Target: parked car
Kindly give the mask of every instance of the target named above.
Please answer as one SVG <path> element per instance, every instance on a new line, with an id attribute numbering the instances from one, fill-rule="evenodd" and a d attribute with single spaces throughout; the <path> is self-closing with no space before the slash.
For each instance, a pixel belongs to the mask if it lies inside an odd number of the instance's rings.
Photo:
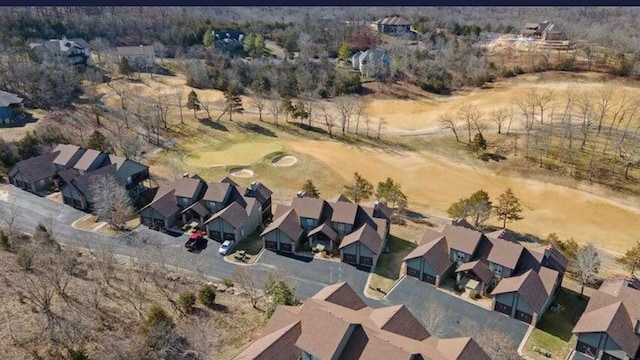
<path id="1" fill-rule="evenodd" d="M 206 239 L 203 236 L 202 232 L 198 231 L 197 231 L 190 235 L 189 240 L 185 243 L 185 247 L 190 251 L 202 249 L 204 248 L 206 243 Z"/>
<path id="2" fill-rule="evenodd" d="M 233 249 L 234 245 L 235 245 L 235 241 L 231 240 L 227 240 L 223 242 L 219 249 L 219 254 L 223 255 L 224 256 L 228 255 Z"/>

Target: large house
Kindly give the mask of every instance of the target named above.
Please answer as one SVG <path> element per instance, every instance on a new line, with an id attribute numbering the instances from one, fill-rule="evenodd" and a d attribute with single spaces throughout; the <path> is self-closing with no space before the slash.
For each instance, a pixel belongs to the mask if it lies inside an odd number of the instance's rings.
<path id="1" fill-rule="evenodd" d="M 227 48 L 242 48 L 245 35 L 243 31 L 237 30 L 212 30 L 213 40 L 214 38 L 214 44 L 216 47 Z"/>
<path id="2" fill-rule="evenodd" d="M 544 246 L 528 249 L 523 247 L 515 241 L 507 229 L 484 234 L 465 226 L 446 224 L 437 230 L 427 230 L 424 235 L 421 244 L 404 258 L 404 265 L 406 274 L 438 287 L 447 279 L 454 278 L 458 285 L 475 284 L 474 290 L 485 293 L 492 288 L 493 309 L 515 318 L 534 325 L 550 305 L 558 290 L 567 267 L 567 260 L 558 250 L 551 246 Z"/>
<path id="3" fill-rule="evenodd" d="M 147 70 L 153 68 L 156 58 L 155 54 L 155 50 L 153 46 L 147 46 L 142 45 L 138 46 L 134 46 L 118 47 L 116 49 L 119 63 L 123 59 L 127 59 L 128 63 L 136 70 Z"/>
<path id="4" fill-rule="evenodd" d="M 411 23 L 401 17 L 397 16 L 393 16 L 378 20 L 375 24 L 377 30 L 386 34 L 397 34 L 406 33 L 410 32 L 411 27 Z"/>
<path id="5" fill-rule="evenodd" d="M 42 42 L 38 42 L 30 43 L 29 46 L 31 52 L 38 61 L 45 63 L 51 63 L 64 62 L 76 66 L 85 66 L 91 64 L 91 52 L 89 44 L 84 40 L 79 38 L 71 39 L 61 38 L 63 39 L 53 39 Z"/>
<path id="6" fill-rule="evenodd" d="M 149 179 L 149 171 L 148 167 L 137 162 L 91 149 L 86 149 L 73 145 L 59 144 L 49 153 L 20 161 L 9 171 L 9 181 L 15 186 L 42 196 L 55 187 L 59 187 L 63 197 L 63 203 L 85 211 L 90 211 L 93 199 L 91 192 L 91 185 L 96 176 L 113 176 L 118 184 L 125 187 L 132 199 L 136 199 L 145 190 L 144 181 Z"/>
<path id="7" fill-rule="evenodd" d="M 340 251 L 342 262 L 370 267 L 374 265 L 382 251 L 384 244 L 389 232 L 390 220 L 390 211 L 384 204 L 376 202 L 373 207 L 362 206 L 351 202 L 343 196 L 339 196 L 333 201 L 327 201 L 319 198 L 307 197 L 300 193 L 293 200 L 290 206 L 278 206 L 274 220 L 261 234 L 265 248 L 269 250 L 289 253 L 299 251 L 304 246 L 312 247 L 320 245 L 330 251 Z"/>
<path id="8" fill-rule="evenodd" d="M 381 49 L 370 49 L 363 52 L 357 52 L 350 57 L 353 69 L 359 71 L 362 75 L 370 77 L 376 77 L 385 73 L 390 62 L 389 56 Z"/>
<path id="9" fill-rule="evenodd" d="M 581 316 L 573 330 L 577 337 L 577 342 L 575 348 L 569 358 L 573 360 L 589 359 L 608 360 L 635 360 L 640 359 L 640 280 L 634 277 L 630 277 L 625 279 L 605 281 L 590 299 L 585 311 Z"/>
<path id="10" fill-rule="evenodd" d="M 555 24 L 551 23 L 548 21 L 544 21 L 540 23 L 527 23 L 521 31 L 521 36 L 528 38 L 538 39 L 548 41 L 560 41 L 567 40 L 567 37 L 564 31 Z"/>
<path id="11" fill-rule="evenodd" d="M 23 99 L 17 95 L 12 93 L 0 90 L 0 127 L 4 125 L 10 124 L 14 123 L 16 119 L 20 118 L 23 114 Z"/>
<path id="12" fill-rule="evenodd" d="M 474 340 L 469 338 L 440 339 L 431 335 L 404 305 L 375 308 L 369 308 L 347 283 L 341 282 L 324 288 L 300 306 L 278 306 L 259 339 L 252 343 L 233 359 L 238 360 L 303 360 L 324 359 L 413 360 L 421 359 L 444 360 L 486 360 L 490 359 Z"/>
<path id="13" fill-rule="evenodd" d="M 265 218 L 270 218 L 271 198 L 271 192 L 264 184 L 257 182 L 253 182 L 248 189 L 242 188 L 227 177 L 221 181 L 209 184 L 196 175 L 184 174 L 182 178 L 178 179 L 170 186 L 164 186 L 159 189 L 151 203 L 140 210 L 141 223 L 151 228 L 166 229 L 172 228 L 180 222 L 186 224 L 194 222 L 205 229 L 209 238 L 217 241 L 228 240 L 240 241 L 255 232 L 262 224 Z"/>

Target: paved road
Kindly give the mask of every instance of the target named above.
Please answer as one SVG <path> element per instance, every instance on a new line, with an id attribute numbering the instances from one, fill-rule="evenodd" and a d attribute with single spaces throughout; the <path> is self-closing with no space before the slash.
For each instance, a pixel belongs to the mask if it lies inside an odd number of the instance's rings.
<path id="1" fill-rule="evenodd" d="M 421 317 L 430 312 L 444 312 L 442 320 L 437 323 L 437 336 L 448 337 L 470 336 L 474 331 L 480 329 L 491 328 L 506 334 L 514 340 L 516 346 L 520 344 L 529 326 L 524 323 L 497 312 L 490 311 L 468 302 L 445 293 L 412 277 L 405 277 L 398 284 L 382 301 L 393 304 L 402 303 Z M 428 303 L 441 304 L 433 307 L 432 310 L 428 310 Z"/>
<path id="2" fill-rule="evenodd" d="M 21 231 L 32 232 L 39 222 L 51 228 L 56 239 L 63 244 L 96 250 L 105 249 L 113 250 L 115 254 L 129 256 L 135 258 L 143 258 L 222 279 L 232 277 L 237 265 L 225 262 L 218 253 L 219 244 L 210 240 L 206 249 L 199 253 L 192 253 L 185 250 L 184 245 L 187 237 L 183 235 L 173 236 L 150 230 L 142 225 L 132 233 L 149 240 L 149 244 L 143 246 L 132 244 L 127 237 L 114 237 L 103 234 L 79 230 L 72 227 L 72 222 L 87 214 L 51 200 L 34 195 L 11 186 L 0 187 L 0 225 L 7 225 L 1 220 L 9 218 L 11 213 L 17 214 L 15 225 Z M 494 312 L 488 311 L 446 294 L 412 278 L 405 278 L 382 302 L 365 297 L 363 293 L 369 273 L 344 263 L 288 257 L 265 251 L 256 264 L 246 268 L 260 277 L 266 277 L 270 272 L 289 278 L 302 300 L 310 297 L 323 287 L 337 282 L 346 281 L 358 292 L 369 306 L 378 307 L 385 305 L 404 304 L 421 320 L 428 312 L 424 304 L 433 301 L 443 304 L 447 310 L 447 321 L 442 323 L 442 331 L 438 334 L 447 337 L 466 335 L 465 326 L 461 326 L 461 322 L 482 328 L 489 326 L 511 335 L 518 345 L 528 328 L 525 324 Z"/>

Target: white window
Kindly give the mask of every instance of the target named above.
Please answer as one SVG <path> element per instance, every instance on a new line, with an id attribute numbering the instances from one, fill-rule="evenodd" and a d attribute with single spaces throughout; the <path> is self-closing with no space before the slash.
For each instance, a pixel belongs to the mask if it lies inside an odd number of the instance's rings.
<path id="1" fill-rule="evenodd" d="M 500 275 L 501 275 L 503 270 L 502 266 L 495 264 L 493 264 L 493 269 L 495 274 Z"/>

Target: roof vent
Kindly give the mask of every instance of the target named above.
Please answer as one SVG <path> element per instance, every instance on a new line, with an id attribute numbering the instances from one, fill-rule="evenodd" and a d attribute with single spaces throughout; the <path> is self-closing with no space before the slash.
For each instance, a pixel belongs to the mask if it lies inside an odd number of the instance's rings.
<path id="1" fill-rule="evenodd" d="M 189 178 L 189 173 L 187 173 L 189 172 L 185 173 L 181 176 L 184 178 Z"/>

